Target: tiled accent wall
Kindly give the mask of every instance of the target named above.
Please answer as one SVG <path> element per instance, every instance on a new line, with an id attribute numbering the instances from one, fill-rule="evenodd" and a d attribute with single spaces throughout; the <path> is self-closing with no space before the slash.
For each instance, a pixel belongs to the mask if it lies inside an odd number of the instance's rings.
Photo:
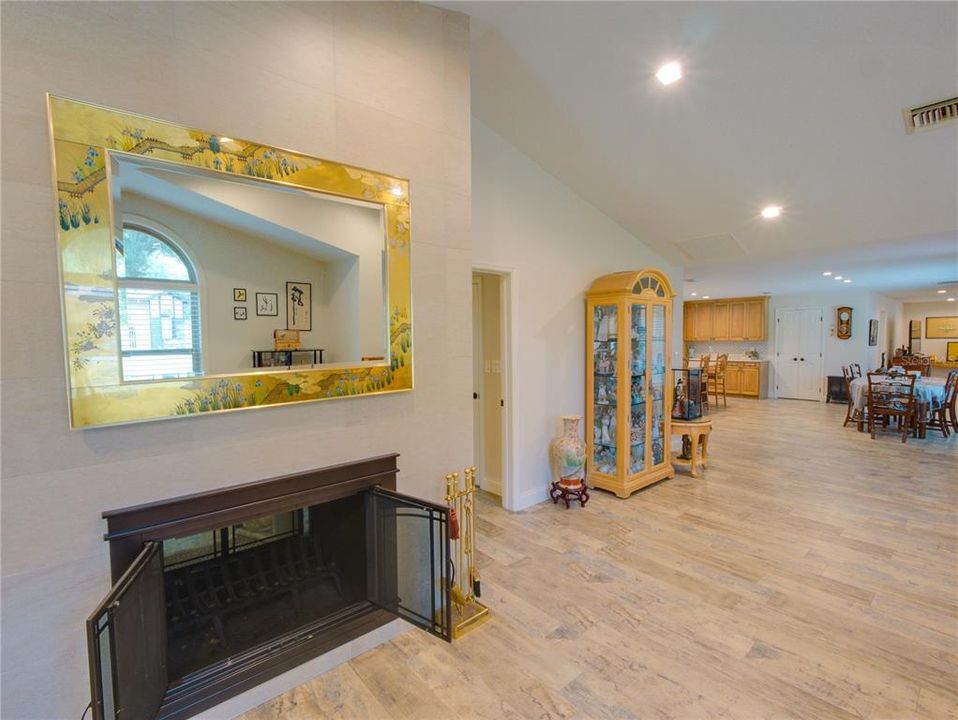
<path id="1" fill-rule="evenodd" d="M 2 678 L 2 718 L 79 718 L 89 698 L 84 633 L 84 620 L 109 587 L 109 564 L 100 511 L 395 451 L 400 453 L 400 491 L 439 499 L 445 473 L 472 463 L 471 354 L 471 189 L 469 31 L 467 16 L 419 3 L 224 3 L 216 2 L 96 3 L 2 3 L 2 348 Z M 45 92 L 153 116 L 409 178 L 411 184 L 416 388 L 413 392 L 71 432 L 68 423 Z"/>

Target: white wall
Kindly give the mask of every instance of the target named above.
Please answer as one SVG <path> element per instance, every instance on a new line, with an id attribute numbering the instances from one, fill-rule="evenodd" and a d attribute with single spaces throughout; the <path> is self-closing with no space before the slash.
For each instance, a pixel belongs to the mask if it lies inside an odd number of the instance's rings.
<path id="1" fill-rule="evenodd" d="M 953 317 L 958 316 L 958 303 L 950 303 L 946 301 L 940 302 L 914 303 L 904 303 L 902 307 L 902 319 L 904 327 L 902 338 L 897 343 L 898 347 L 907 343 L 907 330 L 909 321 L 918 319 L 921 323 L 921 352 L 926 355 L 935 355 L 938 359 L 943 361 L 946 357 L 948 339 L 926 339 L 926 325 L 925 321 L 927 317 Z M 958 341 L 956 337 L 952 342 Z"/>
<path id="2" fill-rule="evenodd" d="M 547 445 L 560 432 L 560 414 L 584 414 L 585 330 L 585 293 L 595 278 L 614 271 L 654 267 L 666 272 L 677 294 L 681 295 L 681 272 L 572 191 L 480 121 L 473 119 L 473 257 L 475 265 L 511 268 L 514 272 L 513 302 L 518 326 L 513 330 L 519 344 L 514 350 L 519 373 L 513 378 L 516 442 L 513 481 L 518 483 L 514 510 L 544 500 L 551 476 Z M 681 300 L 677 297 L 674 308 L 673 361 L 681 361 Z"/>
<path id="3" fill-rule="evenodd" d="M 83 621 L 109 587 L 109 561 L 100 511 L 395 451 L 400 453 L 400 490 L 437 499 L 443 495 L 443 474 L 471 463 L 470 294 L 471 257 L 469 33 L 467 17 L 418 3 L 53 3 L 2 3 L 2 246 L 0 250 L 2 442 L 2 718 L 80 718 L 89 697 Z M 288 406 L 76 432 L 69 431 L 45 95 L 47 91 L 367 167 L 411 179 L 416 390 L 407 393 Z M 359 650 L 352 644 L 338 658 Z"/>

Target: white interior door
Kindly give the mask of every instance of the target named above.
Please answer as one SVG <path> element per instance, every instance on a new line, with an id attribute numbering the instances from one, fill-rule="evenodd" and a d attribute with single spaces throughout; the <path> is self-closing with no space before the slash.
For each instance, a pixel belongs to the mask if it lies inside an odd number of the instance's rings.
<path id="1" fill-rule="evenodd" d="M 821 400 L 822 355 L 822 310 L 817 308 L 789 308 L 776 310 L 776 396 L 780 398 L 812 400 Z"/>
<path id="2" fill-rule="evenodd" d="M 480 479 L 485 477 L 483 463 L 484 452 L 483 435 L 483 418 L 481 392 L 483 383 L 482 313 L 482 290 L 480 278 L 473 274 L 472 283 L 473 339 L 473 391 L 474 449 L 473 465 L 477 468 L 477 472 Z"/>
<path id="3" fill-rule="evenodd" d="M 798 379 L 798 398 L 808 400 L 821 400 L 823 350 L 822 341 L 823 313 L 819 308 L 801 310 L 801 338 L 799 346 Z"/>

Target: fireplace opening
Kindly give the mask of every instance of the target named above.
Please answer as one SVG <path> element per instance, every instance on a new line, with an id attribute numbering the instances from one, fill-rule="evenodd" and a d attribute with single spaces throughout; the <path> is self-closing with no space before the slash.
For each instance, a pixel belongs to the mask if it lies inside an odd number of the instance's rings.
<path id="1" fill-rule="evenodd" d="M 171 683 L 232 656 L 345 609 L 366 598 L 364 508 L 361 494 L 327 503 L 255 518 L 217 529 L 163 540 L 162 549 L 166 609 L 168 677 Z"/>
<path id="2" fill-rule="evenodd" d="M 451 640 L 451 606 L 448 507 L 395 492 L 396 454 L 106 512 L 114 585 L 87 621 L 93 720 L 185 720 L 265 681 L 375 629 L 398 617 L 446 640 Z"/>

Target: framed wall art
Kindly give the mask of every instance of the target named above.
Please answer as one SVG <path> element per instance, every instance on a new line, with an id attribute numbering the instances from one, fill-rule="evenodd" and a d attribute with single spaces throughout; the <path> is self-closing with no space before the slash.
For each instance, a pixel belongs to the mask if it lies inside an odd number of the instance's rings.
<path id="1" fill-rule="evenodd" d="M 949 341 L 946 346 L 946 362 L 958 362 L 958 341 Z"/>
<path id="2" fill-rule="evenodd" d="M 958 339 L 958 316 L 941 316 L 937 317 L 925 317 L 925 339 Z"/>
<path id="3" fill-rule="evenodd" d="M 233 288 L 233 298 L 234 302 L 247 302 L 247 290 L 244 288 Z"/>
<path id="4" fill-rule="evenodd" d="M 248 313 L 246 307 L 236 306 L 233 310 L 234 320 L 247 320 Z"/>
<path id="5" fill-rule="evenodd" d="M 261 293 L 257 292 L 255 295 L 256 303 L 256 316 L 278 316 L 278 293 Z"/>
<path id="6" fill-rule="evenodd" d="M 878 344 L 879 321 L 876 319 L 871 319 L 869 322 L 869 327 L 868 346 L 873 347 Z"/>
<path id="7" fill-rule="evenodd" d="M 312 331 L 312 298 L 311 293 L 312 287 L 311 283 L 303 282 L 286 282 L 287 324 L 286 330 Z"/>

